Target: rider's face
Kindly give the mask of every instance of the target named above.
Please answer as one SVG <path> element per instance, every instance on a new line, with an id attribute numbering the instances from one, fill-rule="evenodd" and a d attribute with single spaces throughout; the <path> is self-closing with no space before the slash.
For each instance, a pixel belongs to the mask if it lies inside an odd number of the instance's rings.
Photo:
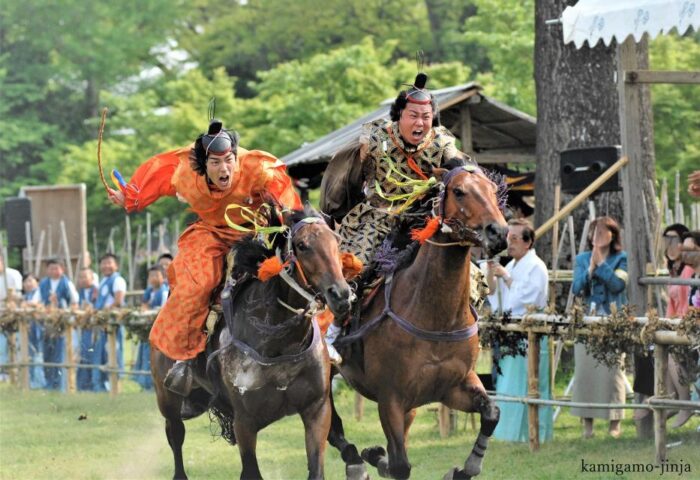
<path id="1" fill-rule="evenodd" d="M 236 161 L 236 157 L 233 152 L 229 152 L 223 155 L 209 154 L 206 165 L 206 172 L 209 179 L 219 190 L 228 190 L 231 186 L 234 166 Z"/>
<path id="2" fill-rule="evenodd" d="M 409 103 L 402 112 L 399 121 L 399 131 L 404 140 L 413 145 L 418 145 L 425 137 L 431 128 L 433 119 L 432 104 L 421 105 Z"/>

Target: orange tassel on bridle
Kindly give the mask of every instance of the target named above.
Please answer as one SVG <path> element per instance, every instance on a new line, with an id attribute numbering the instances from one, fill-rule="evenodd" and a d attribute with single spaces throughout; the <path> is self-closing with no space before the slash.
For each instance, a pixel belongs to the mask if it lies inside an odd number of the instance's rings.
<path id="1" fill-rule="evenodd" d="M 435 234 L 439 230 L 441 221 L 441 217 L 432 217 L 426 224 L 424 228 L 420 229 L 411 229 L 411 239 L 418 242 L 422 245 Z"/>
<path id="2" fill-rule="evenodd" d="M 342 271 L 344 277 L 346 281 L 352 280 L 358 276 L 361 272 L 363 267 L 363 263 L 354 255 L 348 252 L 341 252 L 340 257 L 341 257 Z"/>
<path id="3" fill-rule="evenodd" d="M 258 269 L 257 276 L 260 281 L 265 282 L 278 275 L 285 267 L 289 265 L 290 261 L 289 260 L 283 263 L 281 261 L 277 256 L 273 256 L 268 258 L 261 263 Z"/>

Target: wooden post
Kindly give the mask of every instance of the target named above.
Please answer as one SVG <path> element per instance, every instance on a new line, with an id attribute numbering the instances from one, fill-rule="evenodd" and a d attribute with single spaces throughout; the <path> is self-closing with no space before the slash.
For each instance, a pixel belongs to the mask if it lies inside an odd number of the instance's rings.
<path id="1" fill-rule="evenodd" d="M 119 388 L 119 375 L 117 371 L 118 366 L 117 351 L 117 336 L 118 326 L 112 325 L 107 327 L 108 345 L 108 365 L 111 370 L 109 373 L 110 383 L 110 396 L 115 398 L 118 394 Z"/>
<path id="2" fill-rule="evenodd" d="M 440 437 L 445 438 L 450 435 L 451 431 L 450 413 L 450 409 L 441 403 L 438 408 L 438 418 Z"/>
<path id="3" fill-rule="evenodd" d="M 64 332 L 65 340 L 65 352 L 66 364 L 70 365 L 74 365 L 73 335 L 74 329 L 72 325 L 67 325 Z M 76 374 L 76 370 L 74 366 L 70 366 L 66 368 L 67 374 L 67 393 L 74 393 L 77 391 Z"/>
<path id="4" fill-rule="evenodd" d="M 665 345 L 656 344 L 654 348 L 654 376 L 655 382 L 654 393 L 656 398 L 664 399 L 667 394 L 666 387 L 666 373 L 668 369 L 668 347 Z M 656 462 L 660 464 L 667 458 L 666 445 L 666 409 L 654 409 L 654 432 L 656 456 Z"/>
<path id="5" fill-rule="evenodd" d="M 19 321 L 20 360 L 23 365 L 20 370 L 20 387 L 25 390 L 30 390 L 30 371 L 31 367 L 27 365 L 30 361 L 29 350 L 29 333 L 28 322 L 23 319 Z"/>
<path id="6" fill-rule="evenodd" d="M 528 350 L 527 354 L 528 364 L 528 398 L 539 398 L 539 359 L 540 355 L 539 340 L 539 335 L 533 332 L 528 332 Z M 534 452 L 539 450 L 539 418 L 538 405 L 528 405 L 528 410 L 529 442 L 530 450 Z"/>
<path id="7" fill-rule="evenodd" d="M 363 396 L 357 392 L 355 392 L 355 398 L 354 409 L 355 417 L 356 421 L 361 421 L 363 417 L 365 400 Z"/>
<path id="8" fill-rule="evenodd" d="M 641 99 L 642 92 L 639 84 L 631 84 L 624 81 L 624 70 L 638 70 L 638 61 L 635 40 L 631 36 L 618 46 L 618 90 L 622 151 L 629 161 L 626 167 L 622 169 L 622 174 L 624 217 L 624 243 L 628 258 L 628 275 L 627 294 L 630 306 L 638 312 L 643 312 L 647 309 L 645 290 L 637 281 L 644 273 L 647 259 L 648 249 L 643 208 L 646 182 L 646 174 L 643 163 L 641 130 L 640 126 L 642 122 Z"/>

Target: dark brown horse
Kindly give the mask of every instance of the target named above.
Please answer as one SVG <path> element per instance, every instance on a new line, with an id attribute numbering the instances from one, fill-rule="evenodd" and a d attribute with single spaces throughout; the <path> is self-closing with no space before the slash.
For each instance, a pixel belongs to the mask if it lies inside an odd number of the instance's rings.
<path id="1" fill-rule="evenodd" d="M 410 266 L 393 274 L 361 312 L 360 331 L 336 341 L 335 346 L 344 346 L 361 337 L 364 343 L 363 355 L 347 355 L 340 368 L 343 377 L 362 395 L 377 402 L 382 427 L 388 442 L 387 448 L 373 447 L 362 451 L 362 458 L 377 468 L 382 477 L 409 478 L 411 470 L 406 451 L 407 435 L 419 406 L 432 402 L 440 402 L 454 409 L 466 412 L 479 412 L 481 416 L 480 433 L 463 469 L 452 469 L 445 478 L 468 478 L 479 474 L 485 449 L 499 418 L 499 409 L 486 393 L 474 369 L 479 348 L 475 314 L 470 305 L 470 246 L 480 244 L 490 256 L 503 249 L 508 226 L 498 206 L 496 185 L 477 168 L 459 168 L 451 171 L 435 170 L 436 176 L 443 179 L 444 189 L 440 197 L 439 213 L 444 226 L 432 239 L 420 246 L 416 258 Z M 349 472 L 361 463 L 356 448 L 345 440 L 341 421 L 335 411 L 329 442 L 340 450 Z"/>
<path id="2" fill-rule="evenodd" d="M 289 268 L 267 282 L 252 280 L 232 289 L 231 280 L 221 296 L 226 322 L 217 337 L 217 350 L 209 356 L 208 379 L 199 379 L 210 391 L 194 390 L 189 400 L 196 405 L 208 405 L 216 410 L 228 441 L 238 444 L 242 465 L 241 478 L 261 478 L 255 451 L 257 432 L 283 416 L 299 413 L 304 424 L 309 478 L 323 479 L 324 453 L 331 420 L 329 359 L 317 325 L 311 315 L 319 300 L 324 300 L 335 315 L 347 316 L 350 306 L 350 289 L 343 276 L 336 236 L 321 218 L 303 212 L 297 212 L 285 218 L 290 227 L 287 242 L 281 235 L 271 251 L 251 241 L 235 247 L 235 271 L 254 274 L 261 259 L 277 251 L 289 259 Z M 166 420 L 166 433 L 175 461 L 175 478 L 186 478 L 182 460 L 182 447 L 185 431 L 181 410 L 184 399 L 163 387 L 162 380 L 172 362 L 156 351 L 152 356 L 152 368 L 160 410 Z"/>

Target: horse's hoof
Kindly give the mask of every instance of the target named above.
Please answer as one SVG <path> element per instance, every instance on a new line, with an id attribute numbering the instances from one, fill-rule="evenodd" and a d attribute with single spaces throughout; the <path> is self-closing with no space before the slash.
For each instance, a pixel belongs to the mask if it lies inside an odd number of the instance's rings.
<path id="1" fill-rule="evenodd" d="M 364 461 L 375 467 L 377 467 L 380 459 L 387 455 L 386 451 L 383 447 L 379 446 L 374 447 L 366 448 L 361 452 L 361 456 Z"/>
<path id="2" fill-rule="evenodd" d="M 346 480 L 370 480 L 370 477 L 367 472 L 364 463 L 359 464 L 346 465 Z"/>
<path id="3" fill-rule="evenodd" d="M 461 469 L 457 467 L 453 467 L 450 471 L 447 472 L 443 478 L 443 480 L 468 480 L 472 478 L 472 477 L 468 475 Z"/>

